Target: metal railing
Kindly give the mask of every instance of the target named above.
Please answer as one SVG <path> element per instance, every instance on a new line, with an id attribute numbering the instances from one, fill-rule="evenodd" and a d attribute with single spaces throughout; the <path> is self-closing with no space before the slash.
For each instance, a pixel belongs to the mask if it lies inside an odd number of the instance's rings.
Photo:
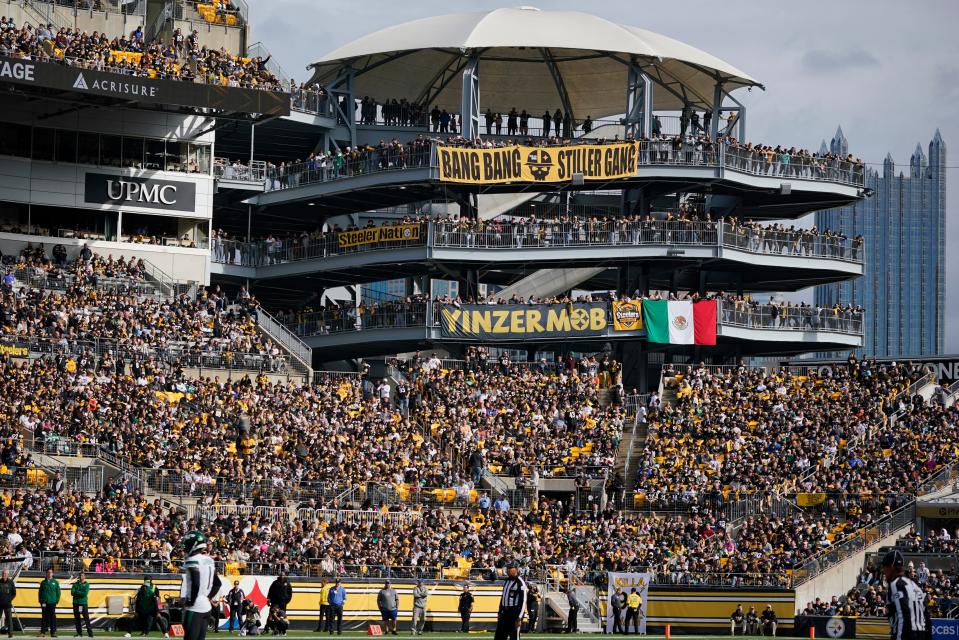
<path id="1" fill-rule="evenodd" d="M 265 240 L 246 242 L 213 238 L 212 261 L 220 263 L 258 267 L 307 260 L 319 259 L 334 256 L 412 247 L 426 245 L 429 228 L 429 223 L 421 223 L 418 237 L 405 240 L 385 240 L 366 243 L 348 247 L 340 247 L 338 234 L 333 232 L 325 233 L 318 237 L 314 234 L 301 239 Z"/>
<path id="2" fill-rule="evenodd" d="M 832 182 L 860 186 L 864 185 L 864 164 L 839 158 L 815 157 L 781 151 L 750 149 L 737 144 L 725 145 L 725 167 L 730 169 L 755 175 Z"/>
<path id="3" fill-rule="evenodd" d="M 792 586 L 798 586 L 813 579 L 827 570 L 883 539 L 912 524 L 915 520 L 915 500 L 870 525 L 861 529 L 855 534 L 804 561 L 794 569 L 792 577 Z"/>
<path id="4" fill-rule="evenodd" d="M 629 394 L 624 397 L 623 405 L 626 409 L 628 415 L 637 416 L 638 418 L 639 409 L 647 405 L 650 395 L 649 393 L 645 393 L 641 394 Z"/>
<path id="5" fill-rule="evenodd" d="M 947 464 L 920 483 L 916 489 L 917 495 L 922 496 L 939 491 L 951 486 L 954 489 L 959 490 L 959 462 Z"/>
<path id="6" fill-rule="evenodd" d="M 279 322 L 272 316 L 261 309 L 257 309 L 257 327 L 284 348 L 292 357 L 294 368 L 308 375 L 312 370 L 312 349 L 288 328 Z"/>
<path id="7" fill-rule="evenodd" d="M 215 158 L 213 168 L 213 177 L 221 180 L 247 182 L 260 184 L 264 184 L 266 176 L 266 162 L 254 160 L 249 164 L 245 164 L 238 162 L 232 162 L 226 158 Z"/>
<path id="8" fill-rule="evenodd" d="M 292 371 L 289 356 L 254 353 L 193 351 L 185 344 L 168 343 L 163 346 L 148 347 L 144 346 L 132 346 L 105 338 L 94 338 L 83 340 L 51 339 L 42 337 L 1 334 L 0 344 L 9 349 L 23 350 L 22 356 L 54 356 L 59 355 L 78 356 L 89 353 L 99 356 L 109 354 L 117 361 L 129 361 L 147 357 L 166 364 L 198 369 L 221 369 L 248 372 L 256 372 L 289 375 Z"/>
<path id="9" fill-rule="evenodd" d="M 214 21 L 210 21 L 199 12 L 198 5 L 213 5 L 213 0 L 169 0 L 172 4 L 172 16 L 177 19 L 187 19 L 188 11 L 198 13 L 198 20 L 205 24 L 220 27 L 243 28 L 248 22 L 249 10 L 246 0 L 232 0 L 234 11 L 223 11 L 215 16 Z M 236 24 L 229 24 L 225 17 L 227 15 L 233 15 L 236 19 Z"/>
<path id="10" fill-rule="evenodd" d="M 272 191 L 298 187 L 302 185 L 320 183 L 376 173 L 428 168 L 434 166 L 432 146 L 419 149 L 392 146 L 387 149 L 362 150 L 348 156 L 341 154 L 323 160 L 298 163 L 282 163 L 278 165 L 268 164 L 267 169 L 266 191 Z"/>
<path id="11" fill-rule="evenodd" d="M 196 516 L 208 521 L 224 517 L 237 517 L 247 519 L 265 519 L 273 521 L 342 523 L 352 525 L 374 524 L 405 525 L 413 524 L 421 519 L 422 515 L 419 511 L 391 511 L 384 512 L 376 510 L 296 508 L 242 505 L 221 505 L 206 507 L 197 507 Z"/>
<path id="12" fill-rule="evenodd" d="M 432 313 L 432 304 L 428 302 L 414 302 L 409 304 L 403 303 L 388 303 L 369 309 L 362 313 L 355 308 L 337 308 L 330 311 L 320 311 L 298 314 L 292 318 L 281 318 L 277 319 L 297 336 L 326 335 L 336 333 L 390 328 L 395 329 L 410 327 L 424 327 L 433 324 Z"/>
<path id="13" fill-rule="evenodd" d="M 831 333 L 839 333 L 859 336 L 863 335 L 863 318 L 862 313 L 843 310 L 836 312 L 832 309 L 807 306 L 741 303 L 733 303 L 720 300 L 717 306 L 718 323 L 722 325 L 760 329 L 796 331 L 811 331 Z"/>
<path id="14" fill-rule="evenodd" d="M 887 413 L 900 415 L 904 413 L 904 410 L 901 411 L 899 407 L 900 403 L 909 404 L 913 396 L 917 394 L 919 390 L 929 384 L 934 384 L 936 380 L 935 375 L 930 372 L 911 383 L 908 387 L 896 395 L 891 401 L 888 406 Z"/>
<path id="15" fill-rule="evenodd" d="M 145 280 L 126 277 L 98 276 L 92 277 L 82 276 L 82 282 L 102 292 L 113 294 L 121 294 L 163 299 L 167 296 L 156 284 Z M 14 275 L 17 280 L 27 286 L 36 289 L 60 291 L 65 291 L 76 285 L 81 278 L 72 273 L 57 274 L 52 276 L 45 271 L 38 271 L 29 267 L 15 270 Z"/>
<path id="16" fill-rule="evenodd" d="M 731 169 L 736 171 L 760 176 L 831 182 L 861 186 L 865 183 L 863 164 L 842 160 L 780 154 L 780 161 L 767 162 L 754 151 L 723 141 L 718 143 L 706 140 L 692 139 L 664 138 L 639 141 L 637 145 L 638 161 L 639 166 L 688 166 Z M 267 191 L 271 191 L 381 172 L 436 167 L 434 146 L 443 142 L 431 140 L 428 148 L 392 145 L 384 149 L 374 148 L 358 149 L 348 158 L 341 155 L 325 157 L 313 162 L 284 164 L 278 167 L 268 167 Z"/>
<path id="17" fill-rule="evenodd" d="M 297 111 L 319 116 L 331 118 L 335 117 L 336 106 L 333 98 L 325 91 L 313 89 L 303 89 L 297 88 L 292 90 L 291 95 L 291 110 Z"/>
<path id="18" fill-rule="evenodd" d="M 442 304 L 424 301 L 408 302 L 396 301 L 361 308 L 341 307 L 286 316 L 277 319 L 296 335 L 301 337 L 377 329 L 389 329 L 439 326 Z M 766 304 L 752 305 L 746 302 L 740 306 L 721 300 L 717 300 L 717 324 L 755 329 L 766 329 L 795 332 L 815 331 L 860 336 L 863 330 L 862 315 L 845 312 L 836 315 L 831 309 L 823 309 L 817 312 L 815 307 L 786 306 Z M 611 316 L 611 306 L 607 305 L 607 321 Z"/>
<path id="19" fill-rule="evenodd" d="M 812 234 L 802 230 L 792 232 L 751 228 L 716 222 L 651 220 L 647 221 L 582 220 L 563 222 L 544 220 L 538 222 L 502 221 L 478 227 L 466 222 L 443 222 L 421 221 L 418 235 L 402 240 L 381 240 L 353 246 L 339 246 L 340 232 L 315 233 L 292 239 L 261 240 L 246 242 L 213 238 L 213 262 L 257 267 L 343 255 L 425 246 L 440 248 L 500 249 L 615 247 L 644 246 L 686 246 L 725 247 L 756 254 L 806 258 L 823 258 L 863 264 L 862 246 L 858 241 L 848 242 L 836 237 Z"/>
<path id="20" fill-rule="evenodd" d="M 290 78 L 282 68 L 276 61 L 269 49 L 260 40 L 247 46 L 246 57 L 251 58 L 259 58 L 262 60 L 267 60 L 266 68 L 272 75 L 278 79 L 281 85 L 285 87 L 290 85 Z M 244 0 L 234 3 L 240 9 L 240 13 L 245 22 L 246 9 Z"/>

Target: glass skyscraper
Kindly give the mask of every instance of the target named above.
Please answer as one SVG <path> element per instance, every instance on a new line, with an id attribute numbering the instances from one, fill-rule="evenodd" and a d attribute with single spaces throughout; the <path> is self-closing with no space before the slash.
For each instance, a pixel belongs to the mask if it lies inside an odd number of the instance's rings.
<path id="1" fill-rule="evenodd" d="M 866 355 L 901 357 L 941 354 L 944 348 L 946 204 L 946 146 L 938 129 L 928 147 L 928 157 L 918 144 L 910 160 L 908 172 L 897 172 L 891 155 L 887 155 L 880 172 L 872 168 L 866 169 L 866 187 L 874 191 L 871 196 L 851 206 L 815 213 L 817 227 L 840 231 L 849 237 L 860 235 L 864 238 L 865 264 L 863 277 L 851 281 L 816 287 L 815 302 L 820 305 L 855 303 L 865 308 L 865 334 L 862 352 Z M 840 127 L 828 148 L 823 141 L 823 149 L 842 155 L 848 154 L 848 144 Z"/>

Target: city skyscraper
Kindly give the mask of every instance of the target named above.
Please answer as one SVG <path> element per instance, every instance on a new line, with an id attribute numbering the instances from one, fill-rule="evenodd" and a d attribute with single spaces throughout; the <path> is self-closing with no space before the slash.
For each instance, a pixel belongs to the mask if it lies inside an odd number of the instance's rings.
<path id="1" fill-rule="evenodd" d="M 862 235 L 864 239 L 865 261 L 863 277 L 851 281 L 816 287 L 815 300 L 818 305 L 831 305 L 836 303 L 861 305 L 865 309 L 863 354 L 873 356 L 914 356 L 940 354 L 944 349 L 946 204 L 946 145 L 937 129 L 926 154 L 918 143 L 910 159 L 908 173 L 897 171 L 891 155 L 887 155 L 881 172 L 871 167 L 866 168 L 866 185 L 873 195 L 851 206 L 816 212 L 816 227 L 840 231 L 848 237 Z M 848 152 L 848 143 L 840 127 L 828 146 L 824 141 L 822 150 L 845 156 Z"/>

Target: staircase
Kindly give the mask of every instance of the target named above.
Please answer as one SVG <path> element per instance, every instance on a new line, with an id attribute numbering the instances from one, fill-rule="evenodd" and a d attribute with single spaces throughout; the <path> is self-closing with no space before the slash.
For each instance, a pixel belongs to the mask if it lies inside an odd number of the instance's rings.
<path id="1" fill-rule="evenodd" d="M 620 442 L 616 457 L 614 470 L 625 480 L 625 494 L 627 498 L 627 506 L 631 505 L 630 498 L 635 487 L 636 473 L 642 458 L 648 435 L 648 422 L 640 421 L 638 413 L 633 419 L 632 427 L 627 436 Z"/>
<path id="2" fill-rule="evenodd" d="M 42 24 L 52 24 L 55 31 L 64 26 L 56 17 L 55 7 L 52 3 L 46 2 L 38 2 L 34 0 L 25 0 L 22 4 L 25 20 L 35 26 Z"/>
<path id="3" fill-rule="evenodd" d="M 577 625 L 579 633 L 602 633 L 604 629 L 600 615 L 598 594 L 595 587 L 591 586 L 574 586 L 576 597 L 580 604 L 580 608 L 577 617 Z M 566 628 L 570 612 L 567 594 L 558 590 L 551 590 L 546 593 L 545 601 L 547 609 L 555 616 L 559 618 L 562 628 Z"/>
<path id="4" fill-rule="evenodd" d="M 312 349 L 289 329 L 260 308 L 257 312 L 257 327 L 291 356 L 291 365 L 297 372 L 303 374 L 309 380 L 312 373 Z"/>
<path id="5" fill-rule="evenodd" d="M 869 534 L 860 533 L 853 536 L 839 544 L 808 559 L 794 569 L 793 574 L 796 604 L 812 601 L 816 597 L 845 593 L 849 589 L 854 586 L 863 567 L 867 555 L 887 546 L 894 544 L 901 534 L 912 526 L 915 520 L 915 501 L 887 516 L 868 529 Z"/>

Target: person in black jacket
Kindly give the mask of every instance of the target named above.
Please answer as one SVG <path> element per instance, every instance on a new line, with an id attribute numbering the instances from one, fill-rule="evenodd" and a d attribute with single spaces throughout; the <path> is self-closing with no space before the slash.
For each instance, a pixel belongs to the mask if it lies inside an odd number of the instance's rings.
<path id="1" fill-rule="evenodd" d="M 12 603 L 16 596 L 16 586 L 14 581 L 10 579 L 9 570 L 4 570 L 0 579 L 0 613 L 5 621 L 8 637 L 13 637 Z"/>
<path id="2" fill-rule="evenodd" d="M 621 587 L 617 587 L 615 592 L 610 599 L 610 603 L 612 611 L 613 623 L 612 634 L 618 634 L 624 633 L 623 624 L 623 612 L 626 608 L 627 598 Z"/>
<path id="3" fill-rule="evenodd" d="M 575 593 L 575 588 L 568 586 L 566 588 L 566 594 L 569 608 L 565 632 L 569 634 L 578 632 L 578 615 L 580 604 Z"/>
<path id="4" fill-rule="evenodd" d="M 243 604 L 246 597 L 245 593 L 240 587 L 240 581 L 234 581 L 233 587 L 228 593 L 226 598 L 229 609 L 229 616 L 228 629 L 231 634 L 233 630 L 234 619 L 236 619 L 237 626 L 237 630 L 241 629 L 243 625 Z"/>
<path id="5" fill-rule="evenodd" d="M 529 585 L 527 595 L 527 633 L 535 632 L 538 618 L 540 598 L 538 588 L 534 585 Z"/>
<path id="6" fill-rule="evenodd" d="M 267 603 L 270 607 L 279 609 L 285 616 L 285 612 L 292 598 L 292 586 L 284 571 L 280 571 L 278 577 L 271 585 L 268 591 L 267 599 Z"/>
<path id="7" fill-rule="evenodd" d="M 458 610 L 461 617 L 461 633 L 469 633 L 469 624 L 474 604 L 474 597 L 470 590 L 470 584 L 463 585 L 463 590 L 459 597 Z"/>

